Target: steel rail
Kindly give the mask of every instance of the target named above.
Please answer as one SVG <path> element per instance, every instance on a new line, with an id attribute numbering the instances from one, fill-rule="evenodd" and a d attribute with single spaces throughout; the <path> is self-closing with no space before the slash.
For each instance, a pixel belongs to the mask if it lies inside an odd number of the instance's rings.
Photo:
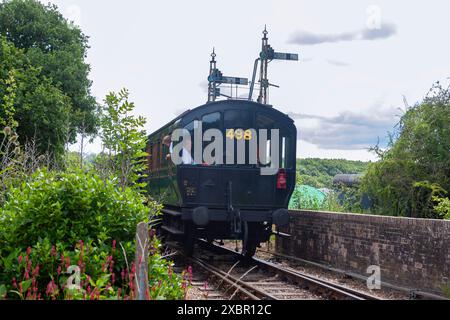
<path id="1" fill-rule="evenodd" d="M 312 291 L 318 292 L 323 295 L 336 299 L 367 300 L 380 300 L 379 298 L 345 287 L 335 284 L 325 280 L 319 279 L 295 270 L 291 270 L 264 260 L 256 258 L 252 258 L 249 262 L 253 262 L 263 268 L 285 277 L 294 282 L 301 283 L 312 289 Z M 240 254 L 230 249 L 218 246 L 214 244 L 210 244 L 202 240 L 199 240 L 201 244 L 212 250 L 235 255 L 241 257 Z"/>
<path id="2" fill-rule="evenodd" d="M 237 283 L 233 282 L 233 279 L 230 279 L 219 272 L 218 272 L 211 266 L 196 258 L 192 257 L 185 257 L 189 260 L 202 268 L 208 272 L 214 275 L 224 281 L 244 294 L 249 298 L 252 300 L 260 300 L 260 298 L 241 286 Z"/>
<path id="3" fill-rule="evenodd" d="M 253 299 L 256 300 L 266 299 L 271 300 L 279 300 L 275 296 L 271 295 L 263 290 L 252 285 L 246 282 L 241 279 L 235 277 L 224 271 L 217 268 L 202 260 L 198 258 L 192 257 L 188 257 L 188 259 L 197 264 L 203 267 L 209 271 L 209 272 L 213 273 L 228 283 L 237 288 Z M 251 293 L 250 291 L 254 292 L 255 294 Z"/>

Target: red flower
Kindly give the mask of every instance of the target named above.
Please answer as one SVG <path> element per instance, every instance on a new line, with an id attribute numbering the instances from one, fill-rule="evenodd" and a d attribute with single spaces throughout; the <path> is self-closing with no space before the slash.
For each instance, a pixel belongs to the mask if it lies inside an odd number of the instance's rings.
<path id="1" fill-rule="evenodd" d="M 38 263 L 35 269 L 34 268 L 32 275 L 34 276 L 38 276 L 39 274 L 39 265 Z"/>
<path id="2" fill-rule="evenodd" d="M 190 266 L 188 267 L 189 281 L 192 282 L 193 276 L 193 271 L 192 266 Z"/>
<path id="3" fill-rule="evenodd" d="M 46 291 L 47 296 L 52 296 L 56 293 L 57 289 L 57 287 L 54 281 L 52 280 L 48 283 Z"/>
<path id="4" fill-rule="evenodd" d="M 56 251 L 56 247 L 53 245 L 52 244 L 51 255 L 53 257 L 55 257 L 57 253 Z"/>
<path id="5" fill-rule="evenodd" d="M 20 256 L 18 258 L 18 264 L 20 265 L 23 259 L 23 257 L 21 253 Z"/>

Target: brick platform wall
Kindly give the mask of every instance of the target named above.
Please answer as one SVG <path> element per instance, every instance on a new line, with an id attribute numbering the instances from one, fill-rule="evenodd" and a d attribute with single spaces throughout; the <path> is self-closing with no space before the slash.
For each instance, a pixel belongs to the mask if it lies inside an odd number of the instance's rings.
<path id="1" fill-rule="evenodd" d="M 291 213 L 291 224 L 282 231 L 291 234 L 293 237 L 283 239 L 278 237 L 276 245 L 278 252 L 327 265 L 332 267 L 366 276 L 367 268 L 372 265 L 378 265 L 381 269 L 381 281 L 414 289 L 442 292 L 444 285 L 450 288 L 450 221 L 402 218 L 354 214 L 347 214 L 320 212 L 297 211 Z"/>

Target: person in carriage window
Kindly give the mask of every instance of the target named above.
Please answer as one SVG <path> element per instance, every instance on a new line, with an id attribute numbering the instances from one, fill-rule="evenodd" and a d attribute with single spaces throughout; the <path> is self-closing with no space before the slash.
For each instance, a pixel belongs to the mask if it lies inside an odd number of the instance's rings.
<path id="1" fill-rule="evenodd" d="M 195 163 L 191 155 L 192 143 L 189 139 L 186 143 L 186 147 L 182 147 L 182 163 L 186 165 L 195 165 Z M 163 138 L 163 144 L 165 144 L 169 149 L 170 153 L 166 155 L 166 159 L 169 160 L 172 158 L 173 148 L 173 143 L 171 139 L 171 135 L 168 135 Z"/>

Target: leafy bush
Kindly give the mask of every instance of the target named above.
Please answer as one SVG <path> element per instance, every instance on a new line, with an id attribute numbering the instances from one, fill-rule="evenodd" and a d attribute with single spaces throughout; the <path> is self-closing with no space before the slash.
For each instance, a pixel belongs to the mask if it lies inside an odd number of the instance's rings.
<path id="1" fill-rule="evenodd" d="M 130 188 L 119 188 L 114 180 L 104 180 L 93 174 L 79 171 L 62 173 L 39 170 L 26 182 L 19 187 L 9 190 L 6 203 L 0 213 L 0 298 L 15 299 L 133 299 L 135 270 L 134 262 L 135 254 L 134 236 L 137 224 L 148 219 L 149 211 L 158 211 L 159 207 L 152 203 L 147 206 L 143 203 L 144 198 L 136 191 Z M 148 276 L 150 289 L 148 299 L 180 299 L 186 296 L 189 277 L 180 277 L 172 272 L 172 264 L 163 258 L 159 252 L 160 242 L 154 237 L 150 243 L 149 270 Z M 68 288 L 68 270 L 71 266 L 80 267 L 80 288 Z"/>
<path id="2" fill-rule="evenodd" d="M 31 181 L 25 182 L 19 187 L 10 190 L 0 216 L 0 239 L 2 243 L 0 253 L 16 248 L 24 249 L 35 244 L 42 239 L 47 239 L 51 243 L 73 244 L 81 239 L 85 241 L 92 239 L 101 242 L 108 240 L 129 241 L 133 239 L 136 226 L 140 221 L 147 221 L 149 210 L 143 203 L 143 199 L 140 194 L 128 188 L 120 189 L 116 188 L 115 181 L 103 180 L 93 174 L 80 172 L 68 173 L 49 172 L 44 170 L 39 170 L 32 177 Z"/>
<path id="3" fill-rule="evenodd" d="M 3 267 L 0 276 L 0 299 L 53 300 L 61 299 L 70 300 L 128 300 L 134 298 L 136 269 L 133 261 L 134 253 L 134 246 L 131 242 L 121 243 L 119 249 L 114 239 L 111 245 L 103 244 L 99 245 L 92 241 L 86 242 L 80 241 L 70 249 L 61 244 L 54 246 L 46 239 L 29 248 L 25 251 L 15 250 L 6 258 L 2 260 Z M 150 290 L 147 299 L 181 299 L 185 297 L 191 276 L 189 271 L 180 277 L 172 272 L 172 264 L 162 258 L 156 250 L 149 258 L 149 280 Z M 74 278 L 70 278 L 74 273 L 70 267 L 78 267 L 80 272 L 78 287 L 69 287 L 73 284 L 77 284 Z M 155 238 L 152 243 L 153 248 L 157 248 L 158 242 Z"/>

